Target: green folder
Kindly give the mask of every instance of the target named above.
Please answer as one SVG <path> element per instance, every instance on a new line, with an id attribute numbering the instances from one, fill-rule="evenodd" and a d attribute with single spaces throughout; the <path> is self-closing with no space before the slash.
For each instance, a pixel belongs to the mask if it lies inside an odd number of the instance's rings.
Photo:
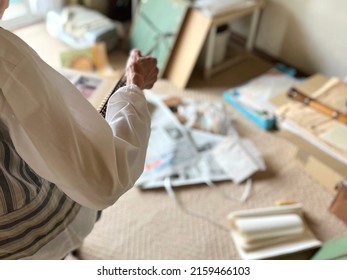
<path id="1" fill-rule="evenodd" d="M 330 240 L 326 241 L 312 258 L 312 260 L 347 260 L 347 235 Z"/>
<path id="2" fill-rule="evenodd" d="M 158 59 L 159 77 L 163 75 L 169 58 L 179 33 L 189 6 L 189 1 L 185 0 L 145 0 L 147 1 L 142 1 L 138 9 L 130 30 L 130 49 L 137 48 L 141 51 L 142 55 L 146 55 L 150 54 Z"/>

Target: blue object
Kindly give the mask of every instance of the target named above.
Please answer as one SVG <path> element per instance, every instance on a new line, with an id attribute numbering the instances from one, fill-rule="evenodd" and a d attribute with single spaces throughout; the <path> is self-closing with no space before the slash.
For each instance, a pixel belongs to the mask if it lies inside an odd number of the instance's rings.
<path id="1" fill-rule="evenodd" d="M 259 112 L 253 109 L 249 108 L 247 108 L 238 102 L 237 97 L 237 93 L 232 89 L 226 90 L 223 94 L 224 99 L 244 115 L 255 123 L 260 127 L 266 130 L 271 130 L 275 129 L 276 125 L 276 117 L 273 115 L 269 114 L 266 112 Z"/>
<path id="2" fill-rule="evenodd" d="M 281 63 L 277 63 L 275 66 L 276 69 L 290 76 L 295 77 L 295 76 L 297 73 L 297 72 L 295 68 L 289 67 Z"/>

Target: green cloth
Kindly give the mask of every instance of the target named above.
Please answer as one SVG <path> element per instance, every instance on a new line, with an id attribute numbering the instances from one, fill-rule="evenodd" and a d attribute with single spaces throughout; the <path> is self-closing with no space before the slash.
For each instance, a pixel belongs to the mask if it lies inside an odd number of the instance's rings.
<path id="1" fill-rule="evenodd" d="M 314 260 L 326 260 L 330 259 L 347 260 L 347 235 L 345 235 L 325 242 L 315 255 L 311 258 Z"/>

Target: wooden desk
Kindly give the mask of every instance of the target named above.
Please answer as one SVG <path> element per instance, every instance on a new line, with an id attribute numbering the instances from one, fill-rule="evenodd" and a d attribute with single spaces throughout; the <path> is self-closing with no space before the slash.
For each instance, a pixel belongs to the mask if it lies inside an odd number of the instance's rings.
<path id="1" fill-rule="evenodd" d="M 187 85 L 200 54 L 205 58 L 203 69 L 203 75 L 205 79 L 209 79 L 212 75 L 240 62 L 247 58 L 249 52 L 253 49 L 255 38 L 260 12 L 264 5 L 264 0 L 257 0 L 254 5 L 240 10 L 214 17 L 209 17 L 199 10 L 194 8 L 189 9 L 188 13 L 182 27 L 176 42 L 165 71 L 164 76 L 179 88 L 184 89 Z M 218 65 L 213 66 L 213 56 L 215 47 L 215 39 L 218 26 L 231 22 L 247 15 L 252 15 L 252 20 L 247 39 L 246 48 L 236 56 L 232 56 L 224 62 Z M 203 48 L 205 41 L 207 43 L 205 55 Z"/>

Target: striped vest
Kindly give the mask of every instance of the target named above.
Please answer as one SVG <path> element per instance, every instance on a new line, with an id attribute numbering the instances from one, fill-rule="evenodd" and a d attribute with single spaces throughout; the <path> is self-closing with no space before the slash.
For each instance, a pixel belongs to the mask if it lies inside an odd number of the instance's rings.
<path id="1" fill-rule="evenodd" d="M 80 205 L 73 201 L 52 183 L 38 176 L 24 161 L 17 153 L 9 136 L 8 130 L 4 124 L 0 122 L 0 259 L 18 259 L 32 255 L 63 231 L 75 217 L 80 209 Z"/>

